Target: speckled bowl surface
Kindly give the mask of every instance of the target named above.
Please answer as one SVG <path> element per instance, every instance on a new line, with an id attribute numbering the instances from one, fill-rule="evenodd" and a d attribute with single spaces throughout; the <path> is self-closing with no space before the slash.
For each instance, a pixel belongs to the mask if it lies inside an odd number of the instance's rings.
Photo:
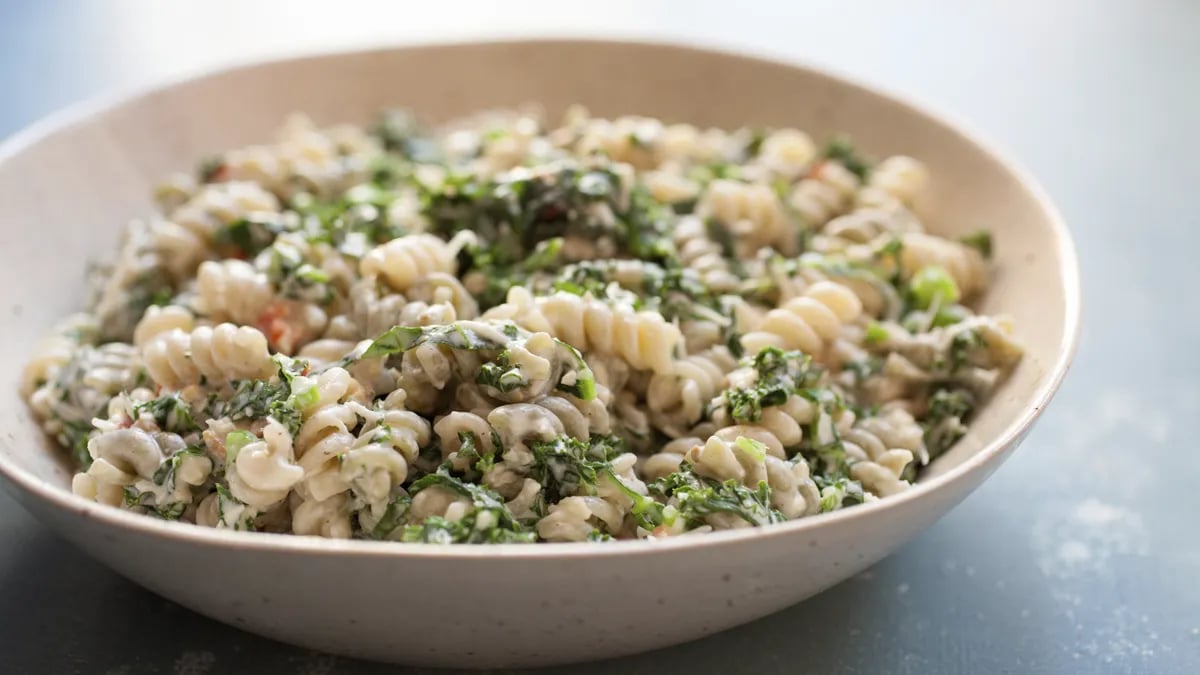
<path id="1" fill-rule="evenodd" d="M 296 645 L 372 659 L 417 664 L 490 667 L 558 663 L 628 654 L 702 637 L 792 605 L 868 567 L 941 517 L 993 472 L 1029 431 L 1066 373 L 1077 339 L 1081 294 L 1072 242 L 1057 213 L 1030 178 L 958 127 L 900 100 L 818 70 L 681 46 L 597 41 L 517 41 L 396 48 L 324 55 L 259 64 L 209 74 L 128 97 L 83 105 L 37 124 L 0 145 L 0 309 L 6 318 L 6 347 L 0 357 L 0 476 L 19 501 L 51 527 L 113 569 L 153 591 L 215 619 Z M 405 105 L 432 119 L 537 101 L 553 116 L 578 101 L 600 115 L 636 113 L 705 125 L 734 126 L 757 124 L 800 127 L 817 138 L 848 131 L 871 154 L 905 153 L 922 159 L 933 173 L 932 189 L 917 209 L 935 232 L 952 234 L 990 227 L 996 238 L 995 281 L 980 310 L 1012 315 L 1028 355 L 975 420 L 967 437 L 932 467 L 913 490 L 877 503 L 770 527 L 650 542 L 475 547 L 396 544 L 219 531 L 135 515 L 77 499 L 69 490 L 70 471 L 17 396 L 17 378 L 26 357 L 55 319 L 81 306 L 84 261 L 109 255 L 126 220 L 149 212 L 152 185 L 212 152 L 267 139 L 288 112 L 305 110 L 320 122 L 367 121 L 383 106 Z"/>

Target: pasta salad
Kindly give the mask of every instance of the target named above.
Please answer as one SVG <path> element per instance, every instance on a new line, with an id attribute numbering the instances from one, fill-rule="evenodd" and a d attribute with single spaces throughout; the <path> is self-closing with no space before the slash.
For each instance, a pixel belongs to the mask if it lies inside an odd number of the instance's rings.
<path id="1" fill-rule="evenodd" d="M 402 110 L 386 112 L 374 127 L 318 127 L 302 115 L 288 119 L 275 142 L 228 151 L 157 188 L 158 214 L 128 224 L 113 263 L 97 269 L 90 309 L 61 321 L 35 353 L 22 376 L 22 393 L 45 428 L 78 462 L 71 489 L 85 498 L 160 518 L 228 529 L 432 543 L 563 542 L 662 537 L 771 524 L 837 510 L 896 494 L 965 433 L 970 415 L 1021 357 L 1008 319 L 974 313 L 968 303 L 986 290 L 991 240 L 986 232 L 955 240 L 927 232 L 913 210 L 928 177 L 922 163 L 903 155 L 872 161 L 841 137 L 820 145 L 798 129 L 705 129 L 643 117 L 596 118 L 577 106 L 555 127 L 528 111 L 488 112 L 433 129 Z"/>

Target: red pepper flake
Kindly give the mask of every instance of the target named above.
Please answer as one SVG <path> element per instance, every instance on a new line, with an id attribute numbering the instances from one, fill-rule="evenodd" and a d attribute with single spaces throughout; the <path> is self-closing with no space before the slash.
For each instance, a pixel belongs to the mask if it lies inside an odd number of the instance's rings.
<path id="1" fill-rule="evenodd" d="M 284 300 L 276 300 L 267 306 L 259 316 L 255 324 L 264 334 L 274 350 L 286 353 L 291 353 L 298 337 L 299 330 L 294 326 L 288 302 Z"/>

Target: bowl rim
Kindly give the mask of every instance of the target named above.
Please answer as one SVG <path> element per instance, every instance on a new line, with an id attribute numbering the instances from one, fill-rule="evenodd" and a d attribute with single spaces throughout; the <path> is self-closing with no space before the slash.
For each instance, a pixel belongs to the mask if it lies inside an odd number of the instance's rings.
<path id="1" fill-rule="evenodd" d="M 958 120 L 914 102 L 906 96 L 831 69 L 780 54 L 717 43 L 690 44 L 676 38 L 563 36 L 468 38 L 311 50 L 286 55 L 244 59 L 94 96 L 69 105 L 39 119 L 0 142 L 0 166 L 48 137 L 86 122 L 90 118 L 180 86 L 251 70 L 336 57 L 361 57 L 392 52 L 520 45 L 549 48 L 587 45 L 617 48 L 660 50 L 686 56 L 716 56 L 759 66 L 784 66 L 884 100 L 938 124 L 946 132 L 977 148 L 1014 177 L 1035 201 L 1049 223 L 1060 265 L 1059 276 L 1064 292 L 1064 332 L 1048 377 L 1034 392 L 1020 414 L 964 462 L 905 491 L 868 504 L 771 525 L 652 540 L 620 540 L 598 545 L 593 542 L 485 545 L 436 544 L 326 538 L 301 535 L 231 531 L 157 519 L 92 502 L 38 478 L 7 455 L 0 452 L 0 474 L 16 488 L 57 508 L 139 534 L 169 538 L 181 544 L 215 545 L 262 552 L 462 559 L 483 558 L 546 558 L 649 555 L 681 549 L 724 547 L 744 541 L 788 537 L 819 528 L 833 528 L 852 520 L 881 517 L 880 511 L 895 510 L 947 487 L 993 461 L 1018 442 L 1040 416 L 1061 385 L 1078 348 L 1082 307 L 1080 273 L 1073 239 L 1058 209 L 1028 170 Z"/>

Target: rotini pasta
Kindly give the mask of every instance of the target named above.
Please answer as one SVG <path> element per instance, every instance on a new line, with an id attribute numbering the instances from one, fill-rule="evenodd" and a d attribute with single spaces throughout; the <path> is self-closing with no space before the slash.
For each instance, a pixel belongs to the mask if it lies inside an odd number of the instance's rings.
<path id="1" fill-rule="evenodd" d="M 632 307 L 591 297 L 559 292 L 548 296 L 532 297 L 524 289 L 514 288 L 507 303 L 486 312 L 484 318 L 513 320 L 531 330 L 545 331 L 585 352 L 618 356 L 637 369 L 667 372 L 671 369 L 676 348 L 683 341 L 679 329 L 665 320 L 661 314 L 650 312 L 636 312 Z"/>
<path id="2" fill-rule="evenodd" d="M 771 346 L 787 349 L 797 349 L 810 354 L 821 355 L 827 343 L 836 336 L 842 325 L 853 321 L 861 315 L 862 303 L 854 293 L 840 285 L 828 282 L 817 282 L 804 291 L 803 295 L 788 300 L 778 308 L 768 311 L 761 322 L 754 326 L 742 337 L 742 343 L 747 351 L 754 353 Z"/>
<path id="3" fill-rule="evenodd" d="M 987 288 L 990 239 L 984 232 L 956 240 L 933 234 L 919 218 L 928 169 L 904 154 L 873 162 L 838 137 L 823 145 L 797 128 L 714 130 L 633 115 L 601 120 L 576 105 L 554 126 L 535 111 L 490 111 L 431 130 L 403 110 L 386 113 L 376 127 L 319 127 L 300 115 L 289 119 L 275 142 L 223 152 L 191 176 L 173 176 L 155 195 L 161 214 L 128 226 L 112 265 L 102 269 L 89 308 L 57 325 L 21 374 L 21 392 L 44 427 L 78 462 L 71 489 L 84 498 L 143 514 L 218 528 L 426 543 L 572 542 L 665 537 L 779 523 L 880 499 L 907 489 L 925 467 L 965 434 L 972 414 L 1022 357 L 1008 318 L 976 315 L 967 304 Z"/>
<path id="4" fill-rule="evenodd" d="M 369 251 L 360 264 L 360 273 L 365 277 L 381 276 L 393 290 L 402 293 L 407 291 L 419 281 L 434 273 L 451 274 L 455 272 L 457 250 L 439 237 L 425 234 L 414 234 L 395 239 Z"/>
<path id="5" fill-rule="evenodd" d="M 788 197 L 789 204 L 811 229 L 820 227 L 836 216 L 845 212 L 859 187 L 861 180 L 841 163 L 834 161 L 822 161 L 811 168 L 807 176 L 797 183 Z"/>
<path id="6" fill-rule="evenodd" d="M 255 325 L 274 296 L 274 292 L 265 274 L 260 273 L 250 264 L 240 260 L 224 260 L 219 262 L 207 261 L 199 265 L 196 282 L 196 297 L 193 304 L 198 313 L 215 322 L 229 321 L 244 325 Z"/>
<path id="7" fill-rule="evenodd" d="M 697 206 L 697 214 L 703 218 L 712 219 L 728 230 L 735 239 L 738 257 L 744 258 L 751 257 L 760 249 L 771 247 L 786 255 L 795 254 L 800 231 L 797 224 L 790 221 L 779 198 L 769 185 L 746 183 L 725 179 L 718 179 L 710 183 Z"/>
<path id="8" fill-rule="evenodd" d="M 266 338 L 261 332 L 253 328 L 225 323 L 213 327 L 201 326 L 187 333 L 177 328 L 154 338 L 141 349 L 147 372 L 156 383 L 166 388 L 177 389 L 204 381 L 213 385 L 241 379 L 259 379 L 269 377 L 274 369 Z"/>

